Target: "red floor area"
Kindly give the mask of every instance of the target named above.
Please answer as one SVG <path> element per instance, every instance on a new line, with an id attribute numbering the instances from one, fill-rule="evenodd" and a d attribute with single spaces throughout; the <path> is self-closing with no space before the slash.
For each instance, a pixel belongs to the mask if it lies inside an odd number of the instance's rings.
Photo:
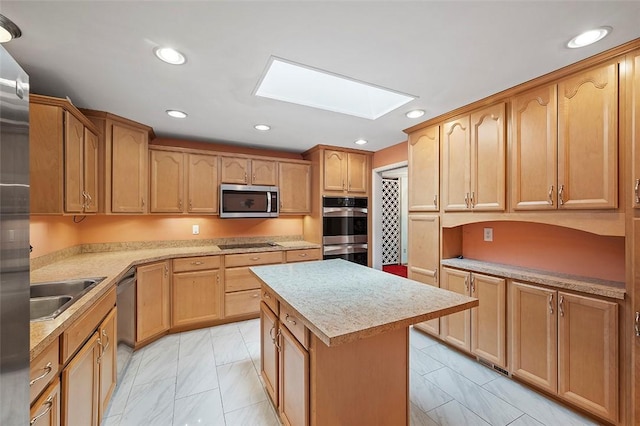
<path id="1" fill-rule="evenodd" d="M 384 265 L 383 267 L 383 271 L 403 277 L 407 278 L 407 267 L 403 265 Z"/>

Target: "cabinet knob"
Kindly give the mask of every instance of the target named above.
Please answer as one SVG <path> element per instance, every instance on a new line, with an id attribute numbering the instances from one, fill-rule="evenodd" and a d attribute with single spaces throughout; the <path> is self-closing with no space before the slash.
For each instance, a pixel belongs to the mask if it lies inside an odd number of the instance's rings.
<path id="1" fill-rule="evenodd" d="M 306 253 L 299 253 L 298 256 L 301 257 L 307 257 L 308 254 Z"/>
<path id="2" fill-rule="evenodd" d="M 264 292 L 263 295 L 264 298 L 267 299 L 271 299 L 271 297 L 269 293 L 268 292 Z"/>
<path id="3" fill-rule="evenodd" d="M 289 320 L 290 316 L 291 315 L 287 314 L 285 316 L 285 321 L 290 323 L 294 325 L 295 325 L 298 323 L 294 320 Z M 293 318 L 292 316 L 291 318 Z"/>
<path id="4" fill-rule="evenodd" d="M 258 256 L 250 258 L 250 260 L 255 261 L 261 260 L 260 259 L 260 257 L 256 257 Z"/>
<path id="5" fill-rule="evenodd" d="M 191 264 L 194 265 L 199 266 L 197 265 L 201 265 L 205 262 L 199 261 L 192 261 Z"/>

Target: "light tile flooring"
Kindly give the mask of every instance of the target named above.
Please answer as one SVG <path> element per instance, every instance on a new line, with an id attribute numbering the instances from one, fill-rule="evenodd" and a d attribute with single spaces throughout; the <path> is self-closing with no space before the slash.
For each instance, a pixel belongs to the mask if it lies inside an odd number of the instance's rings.
<path id="1" fill-rule="evenodd" d="M 260 340 L 259 319 L 167 336 L 136 352 L 122 382 L 116 390 L 102 424 L 109 426 L 166 425 L 276 426 L 280 424 L 260 380 L 259 373 Z M 411 329 L 410 369 L 411 425 L 416 426 L 449 425 L 511 425 L 515 426 L 544 425 L 591 425 L 596 424 L 507 378 L 448 348 L 418 331 Z"/>

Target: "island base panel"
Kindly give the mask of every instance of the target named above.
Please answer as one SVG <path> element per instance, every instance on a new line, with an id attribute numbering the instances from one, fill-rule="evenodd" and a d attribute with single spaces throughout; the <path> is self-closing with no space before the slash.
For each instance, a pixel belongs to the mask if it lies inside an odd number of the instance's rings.
<path id="1" fill-rule="evenodd" d="M 408 328 L 402 328 L 346 344 L 329 347 L 312 334 L 310 350 L 311 368 L 311 425 L 371 425 L 388 426 L 408 425 L 409 379 L 409 347 Z"/>

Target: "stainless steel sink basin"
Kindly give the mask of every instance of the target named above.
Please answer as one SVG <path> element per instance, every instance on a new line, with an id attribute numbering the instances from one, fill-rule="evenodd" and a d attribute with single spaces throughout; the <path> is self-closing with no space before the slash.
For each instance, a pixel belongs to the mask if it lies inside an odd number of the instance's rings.
<path id="1" fill-rule="evenodd" d="M 56 296 L 32 298 L 30 300 L 30 320 L 41 320 L 54 318 L 67 308 L 73 303 L 74 299 L 72 296 Z"/>
<path id="2" fill-rule="evenodd" d="M 85 294 L 102 281 L 106 277 L 99 277 L 97 278 L 86 278 L 31 284 L 30 291 L 30 317 L 31 321 L 38 320 L 52 319 L 58 316 Z"/>

